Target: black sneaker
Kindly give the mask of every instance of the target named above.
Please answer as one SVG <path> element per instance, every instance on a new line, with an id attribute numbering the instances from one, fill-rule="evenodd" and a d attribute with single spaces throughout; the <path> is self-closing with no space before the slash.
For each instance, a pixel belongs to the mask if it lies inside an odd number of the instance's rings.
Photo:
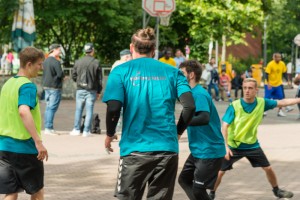
<path id="1" fill-rule="evenodd" d="M 274 189 L 273 192 L 276 197 L 283 198 L 292 198 L 293 197 L 293 193 L 292 192 L 281 189 L 278 189 L 275 193 Z"/>
<path id="2" fill-rule="evenodd" d="M 215 199 L 215 193 L 211 193 L 210 191 L 209 195 L 210 199 L 213 200 Z"/>

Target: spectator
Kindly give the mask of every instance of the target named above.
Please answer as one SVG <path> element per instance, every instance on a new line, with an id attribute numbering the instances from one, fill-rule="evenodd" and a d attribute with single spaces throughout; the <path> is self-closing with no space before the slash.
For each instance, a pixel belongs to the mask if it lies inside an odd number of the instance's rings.
<path id="1" fill-rule="evenodd" d="M 55 114 L 59 106 L 61 99 L 62 88 L 64 76 L 64 74 L 61 67 L 61 63 L 55 58 L 60 55 L 61 51 L 61 46 L 58 44 L 52 44 L 49 48 L 49 54 L 48 58 L 44 61 L 43 66 L 43 87 L 45 91 L 45 97 L 46 105 L 44 117 L 44 126 L 45 130 L 44 133 L 50 135 L 58 135 L 58 133 L 54 130 L 53 123 Z"/>
<path id="2" fill-rule="evenodd" d="M 174 59 L 176 63 L 176 67 L 179 68 L 180 64 L 186 60 L 186 59 L 181 50 L 180 49 L 176 49 L 175 54 L 175 55 Z"/>
<path id="3" fill-rule="evenodd" d="M 226 93 L 226 95 L 229 101 L 231 101 L 231 81 L 230 77 L 226 74 L 226 70 L 222 69 L 221 74 L 219 78 L 220 80 L 220 84 L 221 98 L 223 102 L 225 99 L 225 94 L 223 93 Z"/>
<path id="4" fill-rule="evenodd" d="M 176 63 L 174 59 L 170 56 L 172 56 L 172 54 L 171 50 L 165 50 L 164 52 L 164 56 L 158 60 L 164 63 L 168 64 L 174 67 L 176 67 Z"/>
<path id="5" fill-rule="evenodd" d="M 86 105 L 86 113 L 84 123 L 84 127 L 82 136 L 87 137 L 91 135 L 91 125 L 93 117 L 94 104 L 97 98 L 99 99 L 102 88 L 102 70 L 100 64 L 98 60 L 94 58 L 95 52 L 93 43 L 88 43 L 84 45 L 84 50 L 86 55 L 75 62 L 75 63 L 72 75 L 73 80 L 75 81 L 77 86 L 76 97 L 76 107 L 74 123 L 74 127 L 70 135 L 76 136 L 81 135 L 80 131 L 82 115 L 83 110 Z"/>
<path id="6" fill-rule="evenodd" d="M 130 51 L 129 49 L 125 49 L 121 51 L 120 54 L 120 60 L 114 61 L 116 62 L 112 65 L 112 69 L 110 70 L 112 70 L 117 66 L 126 62 L 132 60 L 132 56 Z"/>

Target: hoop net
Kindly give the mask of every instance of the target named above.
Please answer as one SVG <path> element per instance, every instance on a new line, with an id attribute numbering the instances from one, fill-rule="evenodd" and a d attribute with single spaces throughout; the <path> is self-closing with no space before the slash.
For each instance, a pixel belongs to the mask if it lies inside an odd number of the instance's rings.
<path id="1" fill-rule="evenodd" d="M 169 15 L 165 16 L 159 16 L 160 20 L 160 25 L 165 26 L 169 26 L 170 21 L 171 13 Z"/>

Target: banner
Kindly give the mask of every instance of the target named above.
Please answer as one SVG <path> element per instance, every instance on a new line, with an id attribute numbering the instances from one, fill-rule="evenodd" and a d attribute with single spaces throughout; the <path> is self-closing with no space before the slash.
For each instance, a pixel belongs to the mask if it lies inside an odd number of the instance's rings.
<path id="1" fill-rule="evenodd" d="M 34 11 L 33 4 L 32 0 L 19 0 L 19 7 L 18 11 L 15 12 L 14 16 L 14 20 L 12 28 L 12 32 L 13 46 L 15 51 L 18 52 L 22 50 L 24 48 L 28 46 L 32 46 L 34 41 L 36 37 L 36 32 L 34 16 Z"/>

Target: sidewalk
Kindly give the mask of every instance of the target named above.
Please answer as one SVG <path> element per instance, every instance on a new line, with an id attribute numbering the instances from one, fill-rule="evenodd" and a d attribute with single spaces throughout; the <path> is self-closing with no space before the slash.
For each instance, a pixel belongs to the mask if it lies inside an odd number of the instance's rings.
<path id="1" fill-rule="evenodd" d="M 80 200 L 84 199 L 95 200 L 113 200 L 114 187 L 116 182 L 117 170 L 119 154 L 118 142 L 113 143 L 114 152 L 108 155 L 105 150 L 104 145 L 105 133 L 85 138 L 78 136 L 69 136 L 68 133 L 72 130 L 74 117 L 75 101 L 67 100 L 63 100 L 57 113 L 54 124 L 56 130 L 62 134 L 58 136 L 43 135 L 43 141 L 49 152 L 49 160 L 45 164 L 45 196 L 47 200 Z M 295 109 L 284 118 L 276 117 L 276 110 L 269 111 L 268 116 L 264 119 L 263 124 L 259 129 L 259 140 L 274 169 L 277 176 L 280 187 L 293 191 L 295 195 L 293 199 L 300 199 L 300 142 L 300 135 L 297 130 L 300 130 L 300 121 L 296 120 L 298 113 L 298 107 L 294 106 Z M 247 160 L 244 159 L 234 165 L 235 169 L 227 173 L 224 178 L 217 193 L 216 200 L 271 200 L 275 199 L 262 169 L 253 169 L 250 165 Z M 186 132 L 180 140 L 180 157 L 178 174 L 179 174 L 185 161 L 189 154 L 189 151 Z M 100 114 L 101 121 L 101 129 L 105 130 L 105 119 L 106 105 L 98 101 L 95 106 L 95 112 Z M 184 200 L 188 199 L 180 187 L 177 182 L 173 200 Z M 228 106 L 228 102 L 215 102 L 221 118 Z M 296 90 L 286 90 L 286 97 L 293 97 Z M 176 108 L 176 116 L 179 116 L 182 107 L 178 104 Z M 30 199 L 24 194 L 19 194 L 21 200 Z M 45 104 L 41 102 L 42 114 L 44 113 Z M 263 94 L 263 90 L 259 93 Z"/>

